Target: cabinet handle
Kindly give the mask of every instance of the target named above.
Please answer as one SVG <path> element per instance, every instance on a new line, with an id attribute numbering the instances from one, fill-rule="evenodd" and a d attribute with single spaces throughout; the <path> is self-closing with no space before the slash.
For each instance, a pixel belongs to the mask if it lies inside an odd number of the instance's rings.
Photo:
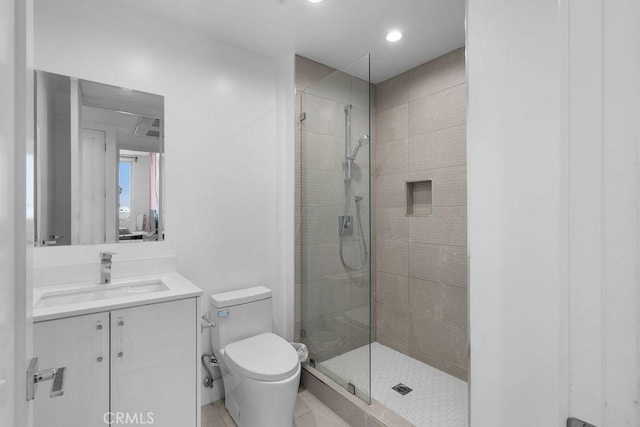
<path id="1" fill-rule="evenodd" d="M 97 321 L 96 324 L 96 349 L 97 355 L 96 360 L 99 364 L 103 361 L 103 357 L 102 336 L 103 326 L 101 321 Z"/>
<path id="2" fill-rule="evenodd" d="M 122 359 L 124 354 L 123 350 L 123 346 L 124 324 L 124 320 L 121 316 L 117 319 L 118 333 L 118 347 L 119 349 L 117 353 L 117 357 Z"/>

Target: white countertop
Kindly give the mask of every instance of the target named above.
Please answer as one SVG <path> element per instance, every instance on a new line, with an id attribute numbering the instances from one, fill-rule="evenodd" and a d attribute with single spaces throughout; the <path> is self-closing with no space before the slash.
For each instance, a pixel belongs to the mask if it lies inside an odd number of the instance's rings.
<path id="1" fill-rule="evenodd" d="M 109 284 L 99 284 L 95 282 L 78 283 L 66 285 L 47 286 L 34 289 L 33 300 L 33 321 L 37 322 L 107 311 L 136 306 L 194 297 L 202 296 L 203 291 L 191 282 L 178 273 L 173 272 L 153 275 L 138 276 L 114 280 Z M 110 289 L 134 283 L 158 282 L 159 280 L 169 289 L 159 291 L 106 298 L 54 306 L 50 307 L 36 307 L 42 298 L 60 294 L 65 294 L 76 291 L 87 291 L 93 289 L 97 291 Z"/>

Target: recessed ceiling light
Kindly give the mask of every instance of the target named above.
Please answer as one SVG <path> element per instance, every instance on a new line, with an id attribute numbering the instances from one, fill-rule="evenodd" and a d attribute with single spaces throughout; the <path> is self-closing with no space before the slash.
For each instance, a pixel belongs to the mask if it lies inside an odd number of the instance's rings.
<path id="1" fill-rule="evenodd" d="M 318 3 L 322 1 L 323 0 L 307 0 L 311 3 Z"/>
<path id="2" fill-rule="evenodd" d="M 402 39 L 402 33 L 394 30 L 389 32 L 386 37 L 386 40 L 390 42 L 396 42 Z"/>

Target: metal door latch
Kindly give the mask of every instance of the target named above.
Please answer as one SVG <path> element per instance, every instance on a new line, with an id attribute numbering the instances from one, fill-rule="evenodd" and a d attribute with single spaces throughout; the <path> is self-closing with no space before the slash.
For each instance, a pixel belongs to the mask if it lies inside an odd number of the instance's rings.
<path id="1" fill-rule="evenodd" d="M 30 401 L 34 399 L 38 383 L 51 380 L 53 381 L 50 393 L 50 398 L 58 397 L 64 395 L 64 374 L 66 367 L 55 368 L 38 371 L 38 358 L 36 357 L 31 359 L 27 372 L 27 401 Z"/>

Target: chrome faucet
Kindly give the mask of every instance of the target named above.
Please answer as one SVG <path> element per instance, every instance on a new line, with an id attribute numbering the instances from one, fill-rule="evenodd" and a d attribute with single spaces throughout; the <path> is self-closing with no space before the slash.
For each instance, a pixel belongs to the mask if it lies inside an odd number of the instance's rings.
<path id="1" fill-rule="evenodd" d="M 101 274 L 101 284 L 107 284 L 111 282 L 111 274 L 112 260 L 112 256 L 118 254 L 114 252 L 100 252 L 101 268 L 100 270 Z"/>

